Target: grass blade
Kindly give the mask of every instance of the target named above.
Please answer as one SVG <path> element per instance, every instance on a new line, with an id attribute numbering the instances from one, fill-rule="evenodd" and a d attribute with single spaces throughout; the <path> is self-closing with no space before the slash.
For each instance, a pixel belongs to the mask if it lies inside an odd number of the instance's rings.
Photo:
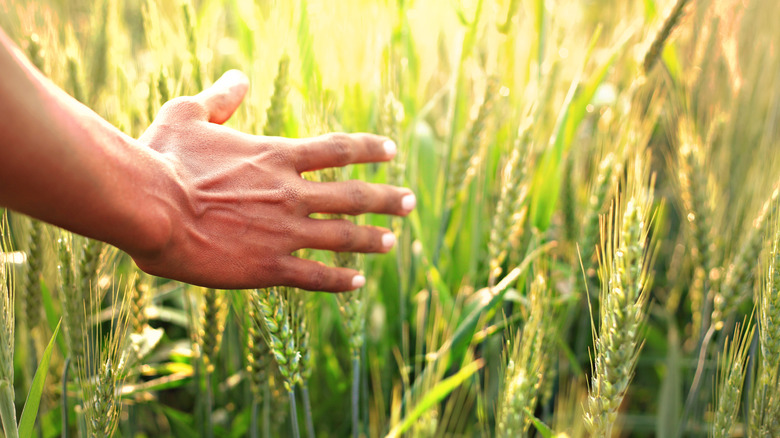
<path id="1" fill-rule="evenodd" d="M 33 436 L 33 431 L 48 371 L 54 345 L 59 333 L 60 323 L 58 323 L 46 348 L 34 376 L 23 410 L 19 423 L 19 436 L 26 437 Z"/>
<path id="2" fill-rule="evenodd" d="M 526 409 L 526 413 L 530 418 L 532 423 L 542 438 L 553 438 L 553 430 L 533 414 L 535 413 L 530 410 L 531 409 Z"/>
<path id="3" fill-rule="evenodd" d="M 449 394 L 485 365 L 483 360 L 476 360 L 463 368 L 454 375 L 440 382 L 425 395 L 401 424 L 396 426 L 388 433 L 387 438 L 397 437 L 409 430 L 414 424 L 425 412 L 436 404 L 440 402 Z"/>

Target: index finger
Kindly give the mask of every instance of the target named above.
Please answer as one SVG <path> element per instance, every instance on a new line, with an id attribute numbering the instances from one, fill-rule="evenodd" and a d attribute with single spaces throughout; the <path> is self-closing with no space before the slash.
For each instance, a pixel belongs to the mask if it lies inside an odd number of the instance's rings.
<path id="1" fill-rule="evenodd" d="M 333 167 L 340 167 L 350 164 L 388 161 L 395 156 L 397 149 L 396 145 L 393 141 L 381 136 L 363 133 L 357 134 L 334 133 L 295 141 L 293 148 L 293 160 L 297 172 L 313 171 Z"/>

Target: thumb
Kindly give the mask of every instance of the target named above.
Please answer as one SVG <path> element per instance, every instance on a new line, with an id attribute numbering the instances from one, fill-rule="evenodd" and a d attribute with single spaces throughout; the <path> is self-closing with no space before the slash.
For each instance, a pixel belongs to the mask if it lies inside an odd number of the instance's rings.
<path id="1" fill-rule="evenodd" d="M 196 95 L 195 99 L 201 103 L 206 109 L 208 113 L 208 120 L 212 123 L 222 124 L 228 120 L 236 110 L 245 97 L 250 82 L 245 74 L 237 70 L 229 70 L 220 77 L 213 85 Z"/>

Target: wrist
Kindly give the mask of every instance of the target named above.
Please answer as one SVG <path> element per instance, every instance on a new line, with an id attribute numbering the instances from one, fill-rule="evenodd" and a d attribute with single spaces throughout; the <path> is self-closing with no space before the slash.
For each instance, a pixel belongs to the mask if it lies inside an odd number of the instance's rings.
<path id="1" fill-rule="evenodd" d="M 144 160 L 139 178 L 140 187 L 134 187 L 132 198 L 136 198 L 125 205 L 132 229 L 127 232 L 120 232 L 118 237 L 120 242 L 116 245 L 134 258 L 150 260 L 155 258 L 171 244 L 173 235 L 175 218 L 180 215 L 181 206 L 185 197 L 183 187 L 174 166 L 165 156 L 142 145 L 134 143 L 147 156 Z"/>

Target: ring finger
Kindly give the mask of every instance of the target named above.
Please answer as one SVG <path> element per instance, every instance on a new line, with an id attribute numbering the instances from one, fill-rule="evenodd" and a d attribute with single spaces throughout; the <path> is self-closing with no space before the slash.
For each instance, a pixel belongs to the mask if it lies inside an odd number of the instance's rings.
<path id="1" fill-rule="evenodd" d="M 384 228 L 372 226 L 359 226 L 347 220 L 339 219 L 322 220 L 318 219 L 307 219 L 302 226 L 304 240 L 301 247 L 339 252 L 380 253 L 389 251 L 394 246 L 396 239 L 392 232 Z"/>

